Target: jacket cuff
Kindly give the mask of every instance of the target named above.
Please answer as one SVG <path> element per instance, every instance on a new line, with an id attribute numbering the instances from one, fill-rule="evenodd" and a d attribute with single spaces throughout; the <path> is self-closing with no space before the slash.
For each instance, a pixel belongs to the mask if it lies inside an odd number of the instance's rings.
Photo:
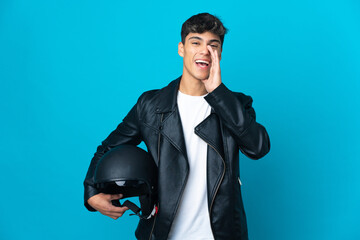
<path id="1" fill-rule="evenodd" d="M 99 193 L 96 189 L 96 188 L 93 187 L 89 185 L 87 185 L 85 186 L 84 201 L 84 205 L 89 211 L 94 212 L 97 210 L 95 209 L 89 205 L 87 201 L 88 201 L 88 199 L 95 195 Z"/>
<path id="2" fill-rule="evenodd" d="M 206 95 L 205 98 L 208 101 L 216 101 L 216 99 L 220 97 L 224 94 L 226 94 L 231 91 L 222 83 L 220 85 L 211 92 Z"/>

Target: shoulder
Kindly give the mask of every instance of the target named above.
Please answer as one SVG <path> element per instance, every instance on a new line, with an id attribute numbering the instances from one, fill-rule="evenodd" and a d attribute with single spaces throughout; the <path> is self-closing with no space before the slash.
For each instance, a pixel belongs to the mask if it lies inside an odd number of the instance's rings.
<path id="1" fill-rule="evenodd" d="M 156 100 L 159 93 L 160 89 L 153 89 L 155 90 L 150 90 L 143 93 L 142 93 L 138 99 L 137 104 L 137 108 L 140 112 L 144 110 L 144 109 L 151 110 L 156 104 Z"/>
<path id="2" fill-rule="evenodd" d="M 156 89 L 147 91 L 142 94 L 141 95 L 138 100 L 138 104 L 145 106 L 156 105 L 161 105 L 165 102 L 167 102 L 172 99 L 177 92 L 178 87 L 180 79 L 180 78 L 177 79 L 172 81 L 166 86 L 160 89 Z"/>
<path id="3" fill-rule="evenodd" d="M 172 81 L 166 86 L 160 89 L 156 89 L 147 91 L 142 94 L 141 95 L 138 99 L 137 104 L 138 107 L 138 111 L 156 111 L 157 107 L 163 109 L 164 107 L 168 107 L 172 104 L 174 96 L 177 92 L 179 80 L 179 78 L 177 79 Z"/>
<path id="4" fill-rule="evenodd" d="M 234 92 L 235 95 L 245 103 L 251 104 L 253 101 L 252 97 L 243 93 L 239 92 Z"/>
<path id="5" fill-rule="evenodd" d="M 246 105 L 250 105 L 249 104 L 251 105 L 253 101 L 252 97 L 250 95 L 246 95 L 245 93 L 228 90 L 231 92 L 243 103 Z"/>
<path id="6" fill-rule="evenodd" d="M 227 100 L 232 101 L 236 99 L 246 105 L 250 104 L 251 106 L 253 99 L 252 101 L 252 97 L 241 92 L 238 92 L 230 90 L 224 83 L 221 83 L 213 92 L 209 93 L 207 97 L 206 98 L 213 101 L 219 101 L 225 99 L 229 99 Z"/>
<path id="7" fill-rule="evenodd" d="M 237 97 L 242 100 L 246 102 L 251 101 L 252 103 L 252 97 L 248 95 L 244 94 L 246 93 L 234 91 L 228 90 L 230 91 Z"/>

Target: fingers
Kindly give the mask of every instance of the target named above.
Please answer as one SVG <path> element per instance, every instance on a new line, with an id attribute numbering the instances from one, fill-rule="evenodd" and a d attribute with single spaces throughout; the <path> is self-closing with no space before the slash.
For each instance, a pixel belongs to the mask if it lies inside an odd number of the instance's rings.
<path id="1" fill-rule="evenodd" d="M 111 205 L 110 206 L 107 210 L 108 211 L 111 213 L 117 213 L 115 214 L 119 213 L 123 214 L 125 211 L 129 210 L 129 208 L 124 206 L 125 207 L 118 207 Z"/>
<path id="2" fill-rule="evenodd" d="M 212 62 L 212 64 L 215 60 L 214 51 L 210 45 L 207 46 L 207 47 L 210 53 L 211 58 Z"/>
<path id="3" fill-rule="evenodd" d="M 209 44 L 207 47 L 209 51 L 211 58 L 211 64 L 210 69 L 209 76 L 207 79 L 203 80 L 203 82 L 208 93 L 212 92 L 215 89 L 221 84 L 221 79 L 220 60 L 219 55 L 217 50 L 212 48 Z"/>
<path id="4" fill-rule="evenodd" d="M 106 207 L 101 211 L 100 212 L 104 215 L 108 216 L 114 219 L 118 219 L 118 218 L 123 216 L 123 214 L 130 208 L 124 207 L 116 207 L 110 204 L 110 206 Z"/>
<path id="5" fill-rule="evenodd" d="M 209 44 L 207 47 L 210 53 L 212 61 L 212 66 L 213 64 L 213 63 L 218 64 L 219 62 L 218 53 L 216 49 L 214 50 Z"/>
<path id="6" fill-rule="evenodd" d="M 88 200 L 88 203 L 95 209 L 104 215 L 108 216 L 114 219 L 116 219 L 122 216 L 129 208 L 124 206 L 125 207 L 117 207 L 113 205 L 111 201 L 113 200 L 117 200 L 123 197 L 123 195 L 121 194 L 106 194 L 100 193 L 96 195 L 95 195 Z"/>

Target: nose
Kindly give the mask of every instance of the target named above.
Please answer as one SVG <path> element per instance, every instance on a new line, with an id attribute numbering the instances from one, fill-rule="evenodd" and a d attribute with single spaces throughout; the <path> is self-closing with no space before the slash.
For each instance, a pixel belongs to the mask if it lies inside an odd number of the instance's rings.
<path id="1" fill-rule="evenodd" d="M 207 47 L 207 44 L 202 44 L 200 51 L 202 54 L 206 55 L 210 54 L 210 53 Z"/>

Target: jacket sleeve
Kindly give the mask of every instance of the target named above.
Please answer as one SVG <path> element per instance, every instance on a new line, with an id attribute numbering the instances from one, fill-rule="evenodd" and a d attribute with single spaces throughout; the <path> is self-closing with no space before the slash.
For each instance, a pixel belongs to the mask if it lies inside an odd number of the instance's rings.
<path id="1" fill-rule="evenodd" d="M 241 151 L 243 153 L 251 159 L 258 159 L 266 155 L 270 149 L 270 142 L 268 134 L 265 128 L 260 124 L 256 122 L 256 117 L 254 109 L 252 107 L 252 98 L 241 93 L 237 93 L 230 91 L 222 82 L 217 88 L 206 96 L 205 99 L 219 116 L 221 120 L 236 140 Z"/>
<path id="2" fill-rule="evenodd" d="M 97 164 L 99 160 L 106 152 L 115 147 L 121 144 L 127 144 L 138 145 L 142 140 L 140 132 L 140 128 L 138 122 L 137 103 L 130 111 L 120 124 L 117 127 L 97 148 L 97 150 L 92 159 L 84 182 L 84 203 L 86 208 L 90 211 L 96 211 L 86 202 L 89 198 L 99 193 L 96 189 L 94 185 L 94 172 Z"/>

